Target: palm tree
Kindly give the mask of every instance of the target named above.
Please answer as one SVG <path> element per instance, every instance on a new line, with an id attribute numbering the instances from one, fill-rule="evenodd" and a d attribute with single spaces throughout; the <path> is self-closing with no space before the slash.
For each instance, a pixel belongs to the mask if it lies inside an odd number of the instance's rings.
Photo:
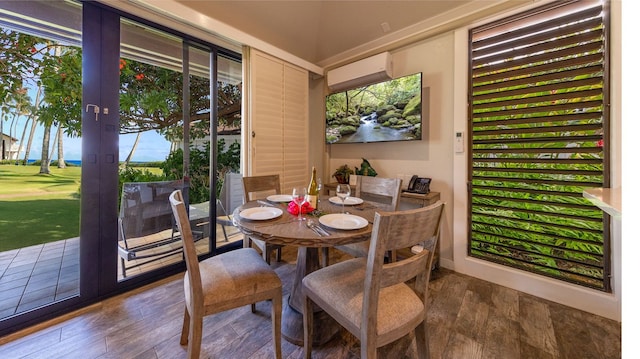
<path id="1" fill-rule="evenodd" d="M 11 123 L 9 127 L 10 147 L 13 142 L 12 138 L 14 138 L 14 132 L 17 131 L 19 117 L 29 113 L 30 105 L 31 100 L 27 94 L 27 88 L 22 88 L 14 94 L 12 98 L 12 102 L 8 108 L 12 111 L 12 118 Z M 15 156 L 16 161 L 17 160 L 19 153 L 20 146 Z"/>
<path id="2" fill-rule="evenodd" d="M 141 135 L 142 132 L 138 132 L 136 136 L 136 138 L 131 150 L 125 161 L 125 162 L 123 165 L 123 167 L 127 167 L 128 166 L 139 143 L 139 142 Z"/>
<path id="3" fill-rule="evenodd" d="M 63 141 L 63 135 L 62 126 L 58 126 L 57 136 L 57 140 L 58 160 L 58 168 L 66 168 L 66 165 L 64 160 Z"/>
<path id="4" fill-rule="evenodd" d="M 49 49 L 43 59 L 40 76 L 44 91 L 44 104 L 39 108 L 40 122 L 45 126 L 43 142 L 40 173 L 49 173 L 49 168 L 51 156 L 54 150 L 49 148 L 51 137 L 51 129 L 53 125 L 58 126 L 53 143 L 58 145 L 58 166 L 64 166 L 62 143 L 63 131 L 72 136 L 79 135 L 78 127 L 81 122 L 81 67 L 81 53 L 80 49 L 53 43 L 47 43 Z"/>
<path id="5" fill-rule="evenodd" d="M 40 170 L 39 173 L 42 174 L 50 174 L 50 169 L 49 148 L 51 128 L 52 127 L 51 123 L 45 123 L 44 126 L 45 126 L 44 131 L 42 147 L 41 160 Z"/>
<path id="6" fill-rule="evenodd" d="M 21 138 L 19 148 L 22 148 L 23 141 L 28 127 L 29 121 L 31 121 L 31 128 L 29 134 L 27 145 L 25 149 L 25 153 L 23 163 L 23 165 L 26 165 L 28 160 L 33 139 L 34 134 L 37 127 L 37 119 L 36 114 L 41 102 L 42 88 L 40 85 L 38 88 L 34 105 L 30 109 L 29 115 L 27 118 L 23 132 Z"/>

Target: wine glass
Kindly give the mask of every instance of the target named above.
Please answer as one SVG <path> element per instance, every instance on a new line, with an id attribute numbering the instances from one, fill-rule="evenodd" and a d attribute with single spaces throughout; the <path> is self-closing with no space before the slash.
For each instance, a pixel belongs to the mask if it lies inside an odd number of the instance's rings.
<path id="1" fill-rule="evenodd" d="M 319 176 L 316 181 L 316 186 L 318 195 L 317 196 L 318 208 L 319 206 L 320 198 L 322 194 L 323 185 L 322 180 Z"/>
<path id="2" fill-rule="evenodd" d="M 292 196 L 293 200 L 298 206 L 299 211 L 298 214 L 297 220 L 302 221 L 305 219 L 302 216 L 302 206 L 306 198 L 307 192 L 307 191 L 306 187 L 294 187 L 292 192 Z"/>
<path id="3" fill-rule="evenodd" d="M 338 184 L 336 188 L 336 195 L 341 199 L 342 203 L 342 213 L 344 213 L 344 205 L 345 201 L 351 194 L 351 189 L 349 185 L 347 184 Z"/>

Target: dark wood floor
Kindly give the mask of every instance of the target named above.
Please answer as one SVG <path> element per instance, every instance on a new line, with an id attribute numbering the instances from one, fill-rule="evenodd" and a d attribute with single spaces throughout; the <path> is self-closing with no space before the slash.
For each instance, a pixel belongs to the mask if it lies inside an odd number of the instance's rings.
<path id="1" fill-rule="evenodd" d="M 471 358 L 581 358 L 621 358 L 621 327 L 619 323 L 444 269 L 438 269 L 430 284 L 430 345 L 432 358 L 466 359 Z M 184 358 L 187 350 L 178 344 L 183 311 L 182 276 L 175 276 L 161 282 L 127 293 L 42 325 L 0 339 L 0 358 Z M 257 313 L 253 314 L 245 307 L 208 317 L 204 323 L 202 358 L 271 358 L 270 321 L 270 302 L 259 303 Z M 314 349 L 314 358 L 359 358 L 359 342 L 344 331 L 322 347 Z M 291 289 L 296 249 L 287 247 L 283 254 L 284 262 L 273 264 L 283 281 L 286 293 Z M 303 358 L 303 349 L 283 340 L 283 358 Z M 416 358 L 412 346 L 407 351 L 384 356 L 396 358 Z M 341 259 L 336 252 L 332 252 L 332 261 Z"/>

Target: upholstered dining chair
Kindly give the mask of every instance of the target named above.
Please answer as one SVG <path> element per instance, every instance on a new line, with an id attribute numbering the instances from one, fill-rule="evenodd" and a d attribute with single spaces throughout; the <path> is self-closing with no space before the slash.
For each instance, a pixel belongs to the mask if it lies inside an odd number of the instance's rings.
<path id="1" fill-rule="evenodd" d="M 397 211 L 401 192 L 402 180 L 397 178 L 389 178 L 365 176 L 358 175 L 356 181 L 356 188 L 354 196 L 368 201 L 375 202 L 387 205 L 390 211 Z M 356 243 L 338 246 L 334 248 L 349 254 L 355 257 L 367 257 L 370 241 L 365 241 Z M 389 258 L 392 262 L 396 260 L 396 252 L 395 250 L 388 253 Z"/>
<path id="2" fill-rule="evenodd" d="M 280 194 L 280 180 L 279 175 L 274 175 L 250 176 L 243 177 L 243 183 L 245 198 L 245 202 L 258 199 L 265 198 L 269 195 L 274 194 Z M 271 259 L 271 252 L 275 250 L 276 252 L 276 261 L 281 261 L 281 257 L 282 245 L 276 245 L 267 243 L 262 240 L 245 235 L 244 240 L 244 248 L 252 248 L 252 242 L 261 251 L 263 259 L 269 264 Z"/>
<path id="3" fill-rule="evenodd" d="M 255 302 L 272 300 L 272 321 L 273 351 L 275 358 L 281 359 L 281 323 L 282 301 L 282 283 L 275 271 L 252 249 L 244 248 L 217 255 L 199 262 L 191 231 L 191 227 L 181 191 L 176 189 L 169 197 L 172 209 L 183 243 L 183 248 L 187 269 L 184 280 L 185 306 L 183 325 L 180 341 L 181 345 L 188 344 L 188 358 L 199 358 L 202 337 L 203 317 L 249 304 L 255 313 Z"/>
<path id="4" fill-rule="evenodd" d="M 313 326 L 313 302 L 361 341 L 361 359 L 376 358 L 378 349 L 414 331 L 418 355 L 422 359 L 429 357 L 427 321 L 428 301 L 428 285 L 444 204 L 440 201 L 430 206 L 406 211 L 378 212 L 375 216 L 369 253 L 367 258 L 354 258 L 325 267 L 309 274 L 301 281 L 304 301 L 303 317 L 304 327 L 304 345 L 306 358 L 311 358 Z M 392 263 L 385 263 L 384 258 L 387 251 L 411 246 L 417 243 L 423 244 L 423 250 L 416 254 Z"/>

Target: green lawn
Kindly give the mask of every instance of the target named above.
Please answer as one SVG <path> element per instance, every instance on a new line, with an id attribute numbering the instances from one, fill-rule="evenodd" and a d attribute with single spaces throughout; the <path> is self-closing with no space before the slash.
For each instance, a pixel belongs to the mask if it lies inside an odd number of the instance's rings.
<path id="1" fill-rule="evenodd" d="M 0 251 L 5 251 L 17 248 L 75 237 L 79 236 L 79 225 L 80 203 L 78 196 L 81 168 L 77 167 L 69 167 L 65 169 L 51 168 L 51 175 L 39 175 L 39 166 L 28 166 L 0 165 Z"/>
<path id="2" fill-rule="evenodd" d="M 79 237 L 80 204 L 79 195 L 81 172 L 81 167 L 69 167 L 62 169 L 51 167 L 51 175 L 39 175 L 39 166 L 19 166 L 9 164 L 0 166 L 0 252 L 23 247 L 71 238 Z M 160 168 L 139 167 L 140 170 L 148 170 L 155 174 L 163 173 Z"/>
<path id="3" fill-rule="evenodd" d="M 80 183 L 81 167 L 68 167 L 64 169 L 59 169 L 52 166 L 50 175 L 44 175 L 38 174 L 39 170 L 39 166 L 28 166 L 0 165 L 0 200 L 2 195 L 9 195 L 14 196 L 24 194 L 29 196 L 39 194 L 46 195 L 48 194 L 78 192 Z"/>

